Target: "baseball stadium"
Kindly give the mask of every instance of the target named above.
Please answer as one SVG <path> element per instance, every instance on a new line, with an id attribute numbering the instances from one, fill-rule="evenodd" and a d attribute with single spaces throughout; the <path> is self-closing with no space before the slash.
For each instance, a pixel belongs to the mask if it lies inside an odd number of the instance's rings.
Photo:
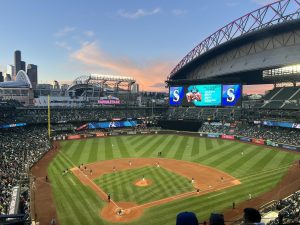
<path id="1" fill-rule="evenodd" d="M 291 224 L 300 224 L 300 43 L 300 3 L 296 0 L 282 0 L 264 6 L 225 25 L 198 44 L 164 78 L 169 93 L 140 93 L 132 90 L 137 81 L 132 77 L 94 74 L 77 77 L 65 92 L 61 98 L 55 90 L 42 96 L 42 90 L 34 90 L 35 99 L 28 101 L 36 104 L 25 106 L 17 100 L 0 98 L 0 188 L 0 224 L 50 224 L 71 225 L 126 224 L 130 225 L 217 224 L 264 224 L 268 225 Z M 244 93 L 245 86 L 272 84 L 273 88 L 261 96 L 249 96 Z M 3 82 L 0 86 L 0 94 L 7 93 L 10 88 Z M 24 86 L 31 85 L 26 73 L 22 73 L 25 78 L 19 81 Z M 70 106 L 68 101 L 75 98 L 77 106 Z M 249 219 L 259 214 L 259 221 Z M 251 214 L 246 222 L 247 212 Z"/>

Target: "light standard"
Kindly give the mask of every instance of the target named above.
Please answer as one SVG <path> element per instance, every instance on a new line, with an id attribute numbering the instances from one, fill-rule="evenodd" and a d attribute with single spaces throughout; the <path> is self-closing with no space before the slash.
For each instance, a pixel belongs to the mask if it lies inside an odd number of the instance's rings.
<path id="1" fill-rule="evenodd" d="M 153 113 L 153 109 L 155 101 L 155 99 L 152 99 L 151 102 L 152 102 L 151 107 L 152 105 L 152 117 L 151 115 L 152 119 L 153 121 L 153 115 L 154 117 Z"/>

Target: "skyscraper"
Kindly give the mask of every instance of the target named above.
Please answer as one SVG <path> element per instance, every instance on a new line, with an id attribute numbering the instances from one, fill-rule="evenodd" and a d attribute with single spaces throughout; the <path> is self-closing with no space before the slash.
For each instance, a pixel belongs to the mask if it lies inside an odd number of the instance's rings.
<path id="1" fill-rule="evenodd" d="M 0 72 L 0 82 L 3 82 L 4 80 L 4 78 L 2 72 Z"/>
<path id="2" fill-rule="evenodd" d="M 19 71 L 20 69 L 21 71 L 21 51 L 17 50 L 16 52 L 15 50 L 14 56 L 15 72 L 16 75 Z"/>
<path id="3" fill-rule="evenodd" d="M 6 73 L 10 75 L 12 79 L 12 80 L 16 80 L 15 67 L 12 65 L 7 65 L 7 68 Z"/>
<path id="4" fill-rule="evenodd" d="M 21 61 L 21 70 L 22 70 L 26 72 L 26 62 L 25 61 Z"/>
<path id="5" fill-rule="evenodd" d="M 32 64 L 28 64 L 27 67 L 27 74 L 31 82 L 33 89 L 36 89 L 36 87 L 38 83 L 38 78 L 37 65 Z"/>
<path id="6" fill-rule="evenodd" d="M 12 79 L 11 80 L 11 75 L 10 74 L 6 74 L 4 80 L 7 81 L 11 81 Z"/>

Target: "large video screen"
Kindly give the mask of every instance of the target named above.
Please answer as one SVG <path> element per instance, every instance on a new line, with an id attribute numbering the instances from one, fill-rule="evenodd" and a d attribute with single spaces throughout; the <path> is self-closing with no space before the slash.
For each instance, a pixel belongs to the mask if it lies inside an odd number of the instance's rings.
<path id="1" fill-rule="evenodd" d="M 222 85 L 222 106 L 235 106 L 239 104 L 240 104 L 241 99 L 242 95 L 241 85 L 239 84 L 234 84 L 230 85 Z"/>
<path id="2" fill-rule="evenodd" d="M 221 89 L 222 89 L 221 85 L 192 85 L 187 87 L 185 97 L 186 97 L 184 103 L 188 106 L 220 106 L 221 104 Z"/>
<path id="3" fill-rule="evenodd" d="M 184 88 L 183 86 L 179 86 L 177 87 L 170 87 L 169 92 L 169 104 L 172 106 L 177 106 L 181 105 L 182 101 L 184 97 Z"/>
<path id="4" fill-rule="evenodd" d="M 204 107 L 219 106 L 230 107 L 235 106 L 240 104 L 242 95 L 242 89 L 240 84 L 235 84 L 225 85 L 217 84 L 199 85 L 195 85 L 179 86 L 174 87 L 170 87 L 169 100 L 170 106 L 191 106 Z"/>
<path id="5" fill-rule="evenodd" d="M 88 128 L 90 129 L 105 128 L 109 128 L 126 127 L 134 127 L 138 124 L 137 123 L 136 121 L 113 121 L 109 122 L 96 122 L 88 123 Z"/>

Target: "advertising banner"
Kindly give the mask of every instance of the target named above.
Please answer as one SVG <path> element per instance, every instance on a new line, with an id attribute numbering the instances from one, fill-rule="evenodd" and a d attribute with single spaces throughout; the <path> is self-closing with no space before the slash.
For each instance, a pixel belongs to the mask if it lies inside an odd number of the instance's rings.
<path id="1" fill-rule="evenodd" d="M 263 125 L 268 126 L 275 126 L 287 128 L 293 128 L 300 129 L 300 124 L 289 122 L 272 121 L 263 121 Z"/>
<path id="2" fill-rule="evenodd" d="M 246 142 L 251 142 L 251 138 L 245 137 L 239 137 L 239 140 Z"/>
<path id="3" fill-rule="evenodd" d="M 208 132 L 207 137 L 213 138 L 217 138 L 221 135 L 220 134 L 214 133 L 209 133 Z"/>
<path id="4" fill-rule="evenodd" d="M 82 138 L 81 137 L 81 135 L 70 135 L 66 138 L 69 140 L 73 140 Z"/>
<path id="5" fill-rule="evenodd" d="M 265 143 L 266 142 L 262 139 L 252 139 L 252 142 L 257 144 L 261 144 L 264 145 Z"/>
<path id="6" fill-rule="evenodd" d="M 294 146 L 282 144 L 280 145 L 279 146 L 285 149 L 292 150 L 300 151 L 300 149 L 296 146 Z"/>
<path id="7" fill-rule="evenodd" d="M 100 97 L 100 99 L 98 101 L 99 104 L 106 105 L 119 105 L 120 103 L 120 99 L 116 97 L 110 95 L 105 97 Z"/>
<path id="8" fill-rule="evenodd" d="M 300 124 L 298 123 L 294 123 L 293 126 L 293 128 L 300 129 Z"/>
<path id="9" fill-rule="evenodd" d="M 113 121 L 109 122 L 96 122 L 88 123 L 88 128 L 91 129 L 106 128 L 110 128 L 127 127 L 133 127 L 137 126 L 137 122 L 135 121 Z"/>
<path id="10" fill-rule="evenodd" d="M 9 128 L 18 127 L 25 126 L 28 124 L 24 123 L 17 123 L 15 124 L 8 124 L 0 125 L 0 128 Z"/>
<path id="11" fill-rule="evenodd" d="M 105 133 L 101 132 L 97 132 L 95 133 L 96 137 L 101 137 L 105 136 Z"/>
<path id="12" fill-rule="evenodd" d="M 221 135 L 222 140 L 223 139 L 227 139 L 234 140 L 235 138 L 235 136 L 233 135 L 228 135 L 225 134 Z"/>
<path id="13" fill-rule="evenodd" d="M 266 145 L 276 147 L 278 146 L 278 144 L 272 141 L 268 140 L 266 140 Z"/>

